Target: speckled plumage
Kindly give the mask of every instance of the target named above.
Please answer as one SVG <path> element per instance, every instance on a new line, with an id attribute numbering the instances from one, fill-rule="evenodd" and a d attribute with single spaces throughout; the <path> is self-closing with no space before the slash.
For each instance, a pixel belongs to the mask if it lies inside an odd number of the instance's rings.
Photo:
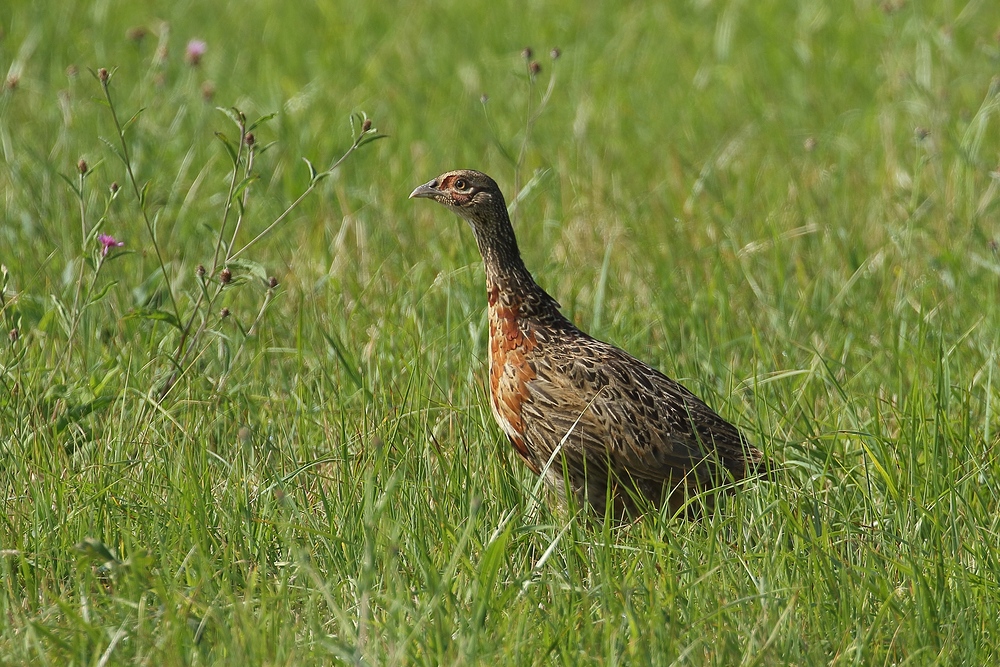
<path id="1" fill-rule="evenodd" d="M 737 429 L 681 385 L 623 351 L 582 332 L 560 313 L 558 303 L 537 285 L 522 262 L 501 190 L 489 176 L 471 169 L 448 172 L 414 190 L 410 197 L 432 198 L 471 223 L 485 265 L 489 315 L 489 391 L 494 417 L 528 467 L 537 474 L 546 472 L 547 482 L 560 489 L 567 485 L 581 503 L 589 503 L 600 515 L 610 508 L 619 518 L 636 513 L 646 500 L 654 506 L 681 501 L 685 487 L 699 491 L 758 472 L 762 456 Z"/>

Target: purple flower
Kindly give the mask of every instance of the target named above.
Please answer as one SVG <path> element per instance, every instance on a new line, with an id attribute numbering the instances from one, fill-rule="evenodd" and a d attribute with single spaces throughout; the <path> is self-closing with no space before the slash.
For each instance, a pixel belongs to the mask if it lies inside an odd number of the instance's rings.
<path id="1" fill-rule="evenodd" d="M 103 246 L 102 251 L 102 257 L 106 256 L 111 248 L 124 246 L 124 241 L 117 241 L 113 236 L 102 234 L 98 238 L 99 243 Z"/>
<path id="2" fill-rule="evenodd" d="M 207 45 L 205 41 L 198 39 L 192 39 L 187 44 L 185 52 L 185 59 L 188 64 L 192 66 L 198 66 L 200 63 L 203 56 L 207 50 Z"/>

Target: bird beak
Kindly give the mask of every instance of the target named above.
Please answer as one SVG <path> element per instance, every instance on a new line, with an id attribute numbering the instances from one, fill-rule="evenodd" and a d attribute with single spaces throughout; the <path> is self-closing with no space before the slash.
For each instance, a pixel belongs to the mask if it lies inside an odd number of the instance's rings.
<path id="1" fill-rule="evenodd" d="M 443 193 L 438 188 L 438 183 L 437 178 L 427 183 L 419 186 L 413 190 L 409 196 L 410 199 L 415 198 L 435 198 Z"/>

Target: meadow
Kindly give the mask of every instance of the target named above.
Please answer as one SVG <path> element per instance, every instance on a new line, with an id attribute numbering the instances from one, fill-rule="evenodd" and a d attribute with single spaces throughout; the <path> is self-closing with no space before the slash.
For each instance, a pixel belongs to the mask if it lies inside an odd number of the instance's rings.
<path id="1" fill-rule="evenodd" d="M 1000 658 L 1000 3 L 974 1 L 687 0 L 669 3 L 457 3 L 14 1 L 0 12 L 0 665 L 537 665 L 989 665 Z M 742 485 L 698 521 L 654 512 L 624 527 L 590 520 L 552 503 L 494 425 L 486 394 L 486 301 L 480 257 L 468 226 L 440 207 L 406 200 L 413 187 L 458 166 L 490 172 L 508 195 L 526 265 L 576 323 L 677 378 L 742 429 L 775 465 L 774 477 Z"/>

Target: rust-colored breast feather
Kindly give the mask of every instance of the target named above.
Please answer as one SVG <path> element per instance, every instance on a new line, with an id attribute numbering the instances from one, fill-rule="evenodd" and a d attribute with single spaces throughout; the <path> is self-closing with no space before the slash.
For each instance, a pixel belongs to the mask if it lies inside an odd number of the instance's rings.
<path id="1" fill-rule="evenodd" d="M 528 383 L 536 377 L 534 371 L 526 358 L 536 346 L 535 338 L 524 333 L 519 326 L 517 307 L 500 304 L 498 291 L 495 287 L 489 294 L 490 372 L 490 387 L 491 405 L 495 419 L 509 438 L 516 451 L 537 475 L 540 469 L 536 458 L 524 440 L 525 427 L 521 414 L 523 404 L 529 397 Z"/>

